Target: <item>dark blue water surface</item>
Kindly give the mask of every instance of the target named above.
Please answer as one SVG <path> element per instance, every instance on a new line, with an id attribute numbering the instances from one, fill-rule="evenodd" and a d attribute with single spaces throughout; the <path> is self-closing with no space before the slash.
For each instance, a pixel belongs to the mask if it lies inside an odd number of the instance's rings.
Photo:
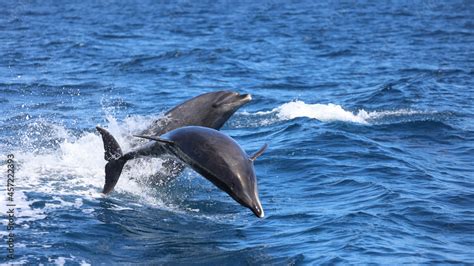
<path id="1" fill-rule="evenodd" d="M 415 2 L 409 1 L 332 2 L 242 1 L 73 1 L 4 1 L 0 6 L 0 132 L 2 220 L 1 263 L 110 264 L 120 263 L 233 265 L 262 264 L 378 263 L 382 264 L 419 263 L 474 263 L 474 1 L 430 1 Z M 267 217 L 259 219 L 195 172 L 188 170 L 166 185 L 150 185 L 145 180 L 161 169 L 161 159 L 142 159 L 131 163 L 122 176 L 114 193 L 105 198 L 100 193 L 104 178 L 103 146 L 95 125 L 107 127 L 127 151 L 129 136 L 140 132 L 171 107 L 201 93 L 223 89 L 252 94 L 253 100 L 241 109 L 227 122 L 222 131 L 236 139 L 249 154 L 268 142 L 271 148 L 255 163 L 261 199 Z M 7 260 L 6 156 L 14 153 L 17 170 L 15 177 L 15 260 Z"/>

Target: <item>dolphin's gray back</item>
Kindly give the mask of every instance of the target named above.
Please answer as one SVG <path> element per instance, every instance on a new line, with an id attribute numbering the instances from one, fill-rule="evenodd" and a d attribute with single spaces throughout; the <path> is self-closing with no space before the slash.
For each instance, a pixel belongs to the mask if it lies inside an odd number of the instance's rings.
<path id="1" fill-rule="evenodd" d="M 253 175 L 253 169 L 247 155 L 233 139 L 222 133 L 216 130 L 208 128 L 195 126 L 176 129 L 162 137 L 173 141 L 181 153 L 174 154 L 200 172 L 204 170 L 203 176 L 207 177 L 211 176 L 213 184 L 217 178 L 220 182 L 229 183 L 227 179 L 234 178 L 236 173 L 243 178 Z M 182 156 L 183 153 L 187 156 Z"/>

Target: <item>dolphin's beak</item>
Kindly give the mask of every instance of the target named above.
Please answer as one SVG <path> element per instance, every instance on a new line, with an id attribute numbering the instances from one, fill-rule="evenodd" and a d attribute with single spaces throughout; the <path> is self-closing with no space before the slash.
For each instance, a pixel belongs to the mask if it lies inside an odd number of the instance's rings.
<path id="1" fill-rule="evenodd" d="M 220 100 L 216 103 L 213 105 L 217 106 L 222 105 L 226 105 L 230 106 L 234 108 L 237 107 L 239 108 L 252 100 L 252 98 L 250 94 L 240 94 L 235 92 L 230 95 L 226 96 L 225 98 Z"/>
<path id="2" fill-rule="evenodd" d="M 262 218 L 264 217 L 264 211 L 261 204 L 259 200 L 257 199 L 256 203 L 250 207 L 251 210 L 257 217 Z"/>
<path id="3" fill-rule="evenodd" d="M 250 94 L 244 94 L 240 95 L 240 101 L 244 104 L 249 102 L 253 99 L 252 98 Z"/>

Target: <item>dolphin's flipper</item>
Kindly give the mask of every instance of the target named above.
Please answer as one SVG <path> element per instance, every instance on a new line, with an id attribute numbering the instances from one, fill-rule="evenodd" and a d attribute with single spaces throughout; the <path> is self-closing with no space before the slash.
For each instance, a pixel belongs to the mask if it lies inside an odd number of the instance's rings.
<path id="1" fill-rule="evenodd" d="M 254 161 L 260 156 L 264 153 L 268 146 L 268 145 L 266 142 L 260 149 L 251 156 L 250 155 L 249 160 Z"/>
<path id="2" fill-rule="evenodd" d="M 103 189 L 103 193 L 107 194 L 112 191 L 118 181 L 124 166 L 127 161 L 127 159 L 123 157 L 122 151 L 118 143 L 112 135 L 106 130 L 97 126 L 96 128 L 101 135 L 103 140 L 105 153 L 104 154 L 104 159 L 108 161 L 105 167 L 105 184 Z"/>
<path id="3" fill-rule="evenodd" d="M 133 136 L 136 137 L 143 138 L 147 139 L 152 140 L 159 142 L 161 142 L 167 144 L 174 145 L 175 143 L 173 141 L 169 140 L 154 136 L 135 135 Z"/>

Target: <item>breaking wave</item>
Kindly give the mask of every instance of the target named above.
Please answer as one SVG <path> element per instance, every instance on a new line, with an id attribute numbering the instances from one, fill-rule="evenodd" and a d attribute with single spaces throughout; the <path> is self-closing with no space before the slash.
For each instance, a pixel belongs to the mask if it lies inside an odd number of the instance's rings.
<path id="1" fill-rule="evenodd" d="M 415 119 L 424 120 L 433 119 L 439 112 L 422 111 L 410 109 L 406 109 L 379 111 L 368 111 L 361 109 L 354 112 L 345 109 L 341 106 L 333 103 L 325 104 L 308 104 L 302 101 L 293 101 L 291 102 L 285 103 L 269 111 L 261 111 L 254 113 L 243 112 L 244 115 L 273 116 L 274 119 L 265 119 L 261 121 L 262 125 L 269 124 L 278 121 L 290 120 L 293 119 L 303 117 L 314 119 L 324 122 L 346 122 L 366 125 L 377 124 L 382 124 L 390 119 L 390 122 L 397 122 L 397 117 L 402 122 L 418 116 L 422 116 Z"/>

